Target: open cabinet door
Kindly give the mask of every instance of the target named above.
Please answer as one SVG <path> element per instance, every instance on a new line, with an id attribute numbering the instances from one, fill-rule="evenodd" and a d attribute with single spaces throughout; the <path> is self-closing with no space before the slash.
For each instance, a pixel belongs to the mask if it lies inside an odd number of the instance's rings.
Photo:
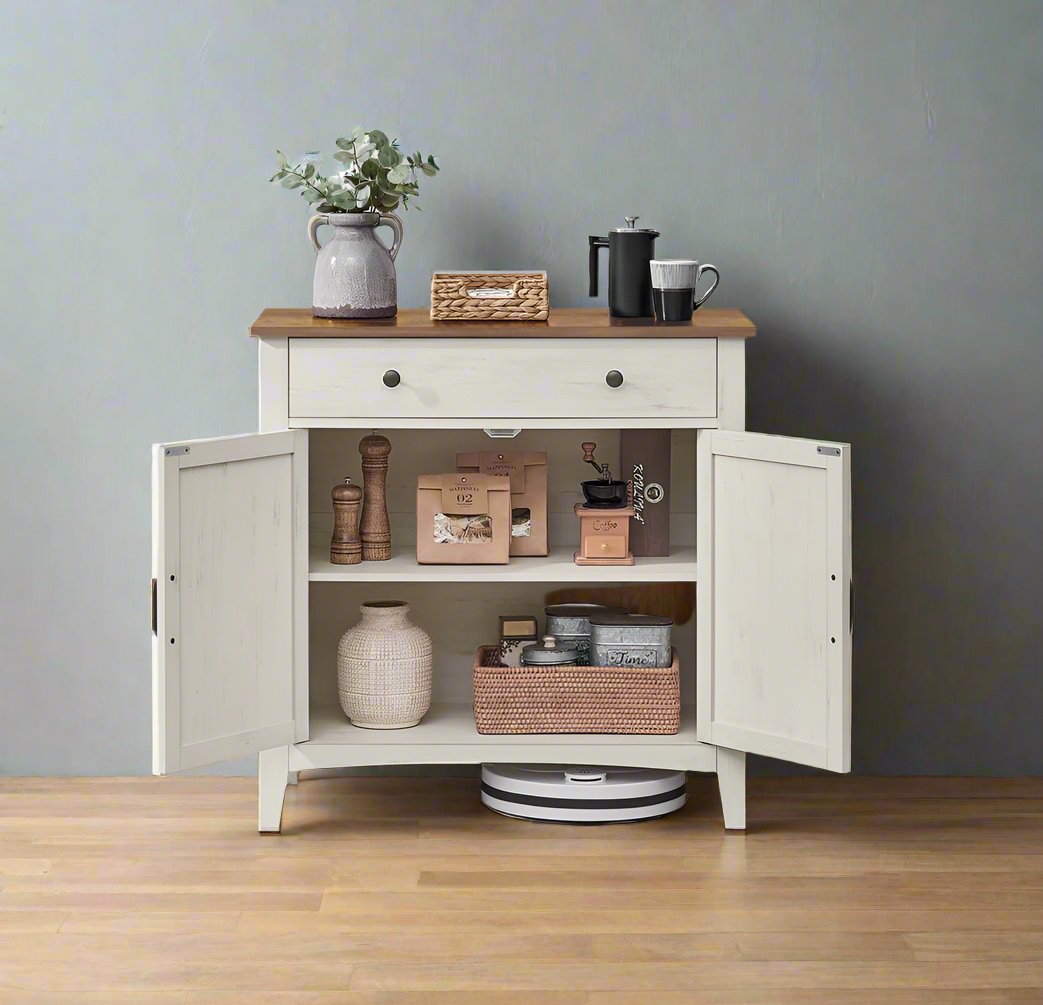
<path id="1" fill-rule="evenodd" d="M 697 737 L 719 746 L 841 772 L 850 771 L 851 671 L 851 606 L 850 452 L 849 445 L 741 432 L 701 431 L 698 444 Z"/>
<path id="2" fill-rule="evenodd" d="M 247 755 L 307 738 L 307 615 L 308 581 L 307 431 L 298 430 L 156 445 L 153 449 L 153 771 L 162 774 Z"/>

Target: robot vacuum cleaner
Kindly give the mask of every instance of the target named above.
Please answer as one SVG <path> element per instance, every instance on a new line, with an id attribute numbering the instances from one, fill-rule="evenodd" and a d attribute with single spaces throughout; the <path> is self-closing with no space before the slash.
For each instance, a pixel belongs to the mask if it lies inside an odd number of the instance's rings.
<path id="1" fill-rule="evenodd" d="M 596 823 L 629 822 L 659 817 L 681 808 L 686 802 L 686 772 L 618 767 L 482 764 L 481 799 L 488 808 L 507 816 L 531 820 L 570 823 Z"/>

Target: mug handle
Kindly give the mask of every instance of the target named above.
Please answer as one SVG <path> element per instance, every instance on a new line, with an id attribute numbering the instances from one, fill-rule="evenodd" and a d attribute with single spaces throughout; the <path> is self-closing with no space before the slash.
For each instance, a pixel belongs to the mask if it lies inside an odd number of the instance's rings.
<path id="1" fill-rule="evenodd" d="M 699 267 L 696 279 L 697 284 L 704 272 L 711 271 L 714 275 L 714 281 L 707 291 L 700 297 L 695 300 L 693 309 L 700 307 L 709 297 L 713 293 L 720 281 L 720 274 L 716 267 L 711 264 L 705 264 Z"/>
<path id="2" fill-rule="evenodd" d="M 383 225 L 389 226 L 393 231 L 395 236 L 391 248 L 387 249 L 391 260 L 394 261 L 400 248 L 403 235 L 403 230 L 402 223 L 399 217 L 392 213 L 381 213 L 380 216 L 378 226 Z"/>
<path id="3" fill-rule="evenodd" d="M 328 223 L 328 216 L 324 214 L 318 214 L 311 217 L 308 222 L 307 229 L 308 236 L 317 254 L 321 250 L 321 246 L 317 239 L 317 232 L 319 227 Z"/>

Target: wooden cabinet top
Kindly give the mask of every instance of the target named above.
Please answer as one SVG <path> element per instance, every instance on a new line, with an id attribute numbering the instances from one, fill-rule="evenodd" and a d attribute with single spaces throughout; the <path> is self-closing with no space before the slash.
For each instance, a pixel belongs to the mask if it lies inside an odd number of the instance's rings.
<path id="1" fill-rule="evenodd" d="M 400 309 L 396 317 L 385 319 L 331 319 L 314 317 L 309 308 L 267 308 L 250 328 L 251 336 L 358 338 L 685 338 L 753 337 L 755 325 L 738 309 L 700 308 L 689 324 L 657 325 L 649 321 L 610 318 L 606 309 L 560 308 L 551 310 L 549 320 L 544 322 L 501 321 L 432 321 L 427 308 Z"/>

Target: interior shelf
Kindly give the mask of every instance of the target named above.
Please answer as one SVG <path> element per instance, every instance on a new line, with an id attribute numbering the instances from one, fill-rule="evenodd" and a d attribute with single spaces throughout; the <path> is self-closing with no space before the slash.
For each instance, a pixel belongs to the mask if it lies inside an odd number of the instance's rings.
<path id="1" fill-rule="evenodd" d="M 313 545 L 310 556 L 309 580 L 320 582 L 482 582 L 507 583 L 534 582 L 597 582 L 602 583 L 655 582 L 694 582 L 698 579 L 695 547 L 676 548 L 670 556 L 662 558 L 637 558 L 633 566 L 593 567 L 576 565 L 573 561 L 574 547 L 553 547 L 548 557 L 512 558 L 508 565 L 418 565 L 413 547 L 395 549 L 391 559 L 383 562 L 364 562 L 351 566 L 333 565 L 329 561 L 326 545 Z"/>
<path id="2" fill-rule="evenodd" d="M 420 725 L 405 729 L 368 729 L 355 726 L 346 718 L 338 704 L 312 708 L 309 744 L 401 745 L 405 742 L 419 745 L 468 743 L 475 742 L 494 745 L 501 741 L 532 746 L 561 745 L 595 745 L 610 742 L 614 744 L 663 745 L 691 744 L 696 742 L 694 715 L 692 709 L 683 709 L 681 729 L 675 734 L 479 734 L 475 726 L 472 706 L 468 704 L 433 704 Z"/>
<path id="3" fill-rule="evenodd" d="M 309 740 L 290 749 L 293 769 L 359 765 L 479 763 L 606 764 L 652 767 L 711 772 L 716 770 L 716 749 L 696 740 L 694 707 L 683 707 L 680 732 L 669 735 L 639 734 L 479 734 L 475 728 L 471 704 L 435 704 L 417 727 L 393 730 L 374 730 L 352 726 L 337 705 L 312 705 Z"/>

